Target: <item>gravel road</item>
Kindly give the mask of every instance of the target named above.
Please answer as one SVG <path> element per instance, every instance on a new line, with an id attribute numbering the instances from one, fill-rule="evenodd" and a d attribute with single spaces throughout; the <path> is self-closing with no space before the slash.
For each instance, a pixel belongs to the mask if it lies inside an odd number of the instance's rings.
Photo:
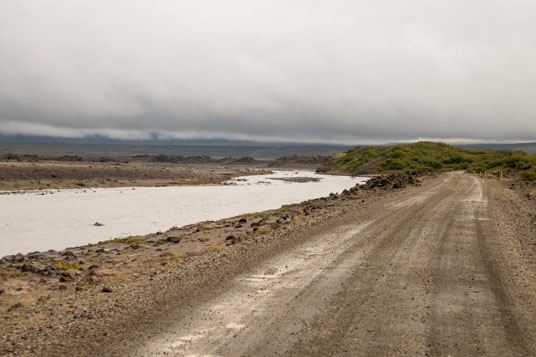
<path id="1" fill-rule="evenodd" d="M 453 173 L 441 177 L 438 181 L 413 195 L 400 197 L 371 208 L 367 213 L 348 217 L 345 222 L 312 236 L 303 243 L 264 262 L 253 271 L 239 276 L 210 299 L 170 314 L 169 319 L 174 322 L 155 335 L 133 354 L 142 356 L 151 355 L 229 356 L 318 355 L 449 355 L 530 356 L 530 343 L 509 307 L 507 295 L 495 267 L 492 253 L 485 237 L 492 229 L 485 181 L 469 175 Z"/>

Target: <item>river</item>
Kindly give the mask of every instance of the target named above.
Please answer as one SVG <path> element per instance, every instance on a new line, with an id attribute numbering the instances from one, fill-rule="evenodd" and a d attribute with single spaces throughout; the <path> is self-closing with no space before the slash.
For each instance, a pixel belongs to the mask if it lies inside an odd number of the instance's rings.
<path id="1" fill-rule="evenodd" d="M 52 249 L 58 250 L 73 246 L 77 246 L 109 239 L 133 235 L 142 235 L 207 220 L 215 220 L 248 213 L 278 208 L 283 205 L 325 196 L 332 192 L 338 193 L 357 184 L 366 182 L 366 178 L 342 176 L 322 175 L 307 171 L 278 171 L 271 175 L 246 176 L 231 180 L 227 185 L 113 188 L 79 189 L 40 191 L 0 195 L 0 256 Z M 285 180 L 299 177 L 314 179 L 306 182 L 290 182 Z M 95 226 L 96 221 L 103 225 Z"/>

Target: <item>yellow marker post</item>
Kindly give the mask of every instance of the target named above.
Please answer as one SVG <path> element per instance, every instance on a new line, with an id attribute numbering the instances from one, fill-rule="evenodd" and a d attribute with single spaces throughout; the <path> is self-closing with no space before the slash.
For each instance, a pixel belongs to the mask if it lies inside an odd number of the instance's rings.
<path id="1" fill-rule="evenodd" d="M 504 172 L 500 171 L 500 178 L 501 182 L 503 179 L 503 173 Z"/>
<path id="2" fill-rule="evenodd" d="M 482 177 L 482 172 L 480 172 L 480 177 Z"/>
<path id="3" fill-rule="evenodd" d="M 485 171 L 484 176 L 487 177 L 487 171 Z"/>

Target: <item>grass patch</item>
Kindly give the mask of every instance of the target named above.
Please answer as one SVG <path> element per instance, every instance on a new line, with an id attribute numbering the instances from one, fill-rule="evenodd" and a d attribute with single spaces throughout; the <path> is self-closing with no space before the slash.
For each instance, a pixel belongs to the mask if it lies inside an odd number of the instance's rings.
<path id="1" fill-rule="evenodd" d="M 268 232 L 272 231 L 271 227 L 267 226 L 261 226 L 257 231 L 257 233 L 261 235 L 263 234 L 270 233 Z"/>
<path id="2" fill-rule="evenodd" d="M 51 296 L 50 298 L 50 295 L 45 295 L 47 296 L 41 296 L 36 300 L 39 302 L 45 302 L 49 300 L 50 300 Z"/>
<path id="3" fill-rule="evenodd" d="M 106 245 L 114 243 L 119 243 L 127 245 L 130 245 L 134 243 L 144 241 L 144 238 L 136 236 L 129 236 L 131 237 L 124 238 L 110 239 L 112 240 L 103 241 L 96 243 L 92 243 L 85 245 L 88 247 L 96 246 L 97 245 Z"/>
<path id="4" fill-rule="evenodd" d="M 82 182 L 78 180 L 73 180 L 69 182 L 72 185 L 78 186 L 81 187 L 86 185 Z"/>
<path id="5" fill-rule="evenodd" d="M 220 245 L 211 247 L 212 252 L 213 251 L 217 251 L 221 250 L 227 246 L 224 244 Z"/>
<path id="6" fill-rule="evenodd" d="M 121 250 L 120 253 L 123 254 L 127 254 L 132 253 L 136 254 L 138 253 L 137 250 L 131 249 L 123 249 L 125 250 Z"/>
<path id="7" fill-rule="evenodd" d="M 5 266 L 1 267 L 0 268 L 0 269 L 4 270 L 5 269 L 10 269 L 12 268 L 17 269 L 21 267 L 23 265 L 19 264 L 14 264 L 10 263 Z"/>
<path id="8" fill-rule="evenodd" d="M 230 218 L 231 220 L 236 219 L 243 219 L 241 218 L 249 219 L 256 218 L 262 215 L 262 213 L 261 212 L 257 212 L 255 213 L 249 213 L 237 216 Z"/>
<path id="9" fill-rule="evenodd" d="M 532 181 L 536 180 L 536 167 L 533 168 L 522 172 L 520 174 L 521 179 L 525 181 Z"/>
<path id="10" fill-rule="evenodd" d="M 84 270 L 78 265 L 79 264 L 62 261 L 54 264 L 52 265 L 56 268 L 60 268 L 63 270 L 72 270 L 70 269 L 79 270 Z"/>
<path id="11" fill-rule="evenodd" d="M 480 172 L 494 170 L 519 169 L 528 164 L 536 165 L 536 155 L 530 155 L 521 151 L 500 150 L 492 149 L 480 150 L 460 148 L 442 143 L 430 142 L 420 142 L 416 143 L 386 146 L 364 147 L 357 147 L 349 150 L 345 153 L 333 155 L 320 170 L 347 173 L 392 172 L 410 170 L 416 171 L 439 172 L 456 171 L 461 170 L 471 172 Z M 527 179 L 536 179 L 531 173 L 526 173 Z"/>
<path id="12" fill-rule="evenodd" d="M 199 225 L 198 227 L 199 231 L 208 231 L 213 230 L 216 228 L 214 227 L 208 227 L 203 225 Z"/>

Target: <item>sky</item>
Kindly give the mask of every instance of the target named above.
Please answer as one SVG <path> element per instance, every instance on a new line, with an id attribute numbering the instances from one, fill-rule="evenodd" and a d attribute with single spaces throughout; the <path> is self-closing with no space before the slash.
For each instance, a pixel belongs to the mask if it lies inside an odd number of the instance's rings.
<path id="1" fill-rule="evenodd" d="M 362 144 L 427 139 L 457 142 L 494 142 L 536 141 L 536 1 L 510 0 L 407 0 L 194 0 L 0 0 L 0 134 L 69 137 L 101 136 L 118 139 L 220 138 L 238 140 Z"/>

